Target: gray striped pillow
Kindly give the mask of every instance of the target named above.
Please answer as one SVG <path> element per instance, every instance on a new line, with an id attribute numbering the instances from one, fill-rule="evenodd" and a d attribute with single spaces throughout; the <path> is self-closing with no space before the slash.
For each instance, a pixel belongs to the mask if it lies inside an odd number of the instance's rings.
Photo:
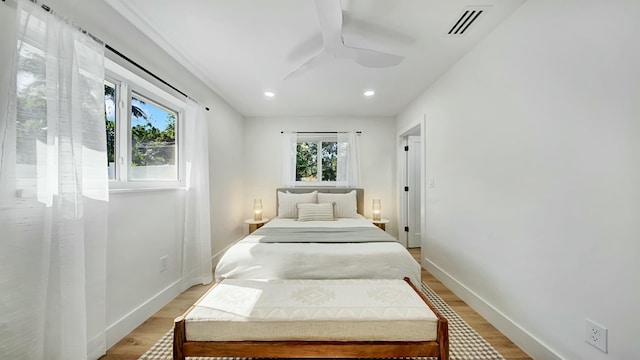
<path id="1" fill-rule="evenodd" d="M 314 203 L 297 203 L 298 214 L 297 221 L 331 221 L 335 220 L 334 213 L 334 203 L 312 204 Z"/>

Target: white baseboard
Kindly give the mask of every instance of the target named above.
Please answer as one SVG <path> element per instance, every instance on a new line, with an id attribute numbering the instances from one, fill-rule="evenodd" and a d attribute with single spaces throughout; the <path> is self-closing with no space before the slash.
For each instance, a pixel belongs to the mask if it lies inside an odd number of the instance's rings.
<path id="1" fill-rule="evenodd" d="M 106 352 L 105 341 L 105 334 L 101 333 L 88 340 L 87 349 L 87 359 L 92 360 L 96 360 L 103 356 Z"/>
<path id="2" fill-rule="evenodd" d="M 443 269 L 425 257 L 422 262 L 425 269 L 440 281 L 478 313 L 534 359 L 563 359 L 538 339 L 516 323 L 503 313 L 487 302 L 472 290 L 454 278 Z"/>
<path id="3" fill-rule="evenodd" d="M 181 280 L 177 280 L 157 294 L 106 328 L 106 349 L 110 348 L 159 310 L 181 293 L 180 288 Z"/>

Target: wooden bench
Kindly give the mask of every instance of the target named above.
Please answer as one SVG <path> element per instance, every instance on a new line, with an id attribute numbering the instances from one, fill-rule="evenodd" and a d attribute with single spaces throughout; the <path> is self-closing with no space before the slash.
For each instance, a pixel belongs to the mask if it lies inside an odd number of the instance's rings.
<path id="1" fill-rule="evenodd" d="M 216 284 L 183 315 L 174 320 L 174 359 L 184 360 L 186 356 L 215 357 L 307 358 L 357 358 L 434 357 L 445 360 L 449 358 L 448 323 L 407 278 L 403 280 L 273 280 L 269 281 L 225 279 Z"/>

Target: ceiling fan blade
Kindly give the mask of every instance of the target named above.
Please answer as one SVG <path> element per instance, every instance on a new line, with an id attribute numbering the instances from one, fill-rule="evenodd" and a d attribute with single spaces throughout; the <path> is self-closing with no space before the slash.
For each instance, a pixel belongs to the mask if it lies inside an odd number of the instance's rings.
<path id="1" fill-rule="evenodd" d="M 340 0 L 315 0 L 315 3 L 325 48 L 334 49 L 343 44 L 342 39 L 342 24 L 343 20 L 342 15 L 342 10 Z"/>
<path id="2" fill-rule="evenodd" d="M 352 47 L 345 45 L 339 56 L 351 58 L 357 63 L 365 67 L 382 68 L 395 66 L 401 63 L 404 58 L 403 56 L 397 55 L 375 50 Z"/>
<path id="3" fill-rule="evenodd" d="M 324 50 L 319 53 L 315 55 L 286 75 L 283 80 L 294 78 L 304 73 L 313 68 L 315 68 L 329 61 L 335 57 L 331 55 L 325 50 Z"/>
<path id="4" fill-rule="evenodd" d="M 404 60 L 403 56 L 397 55 L 375 50 L 344 45 L 343 36 L 342 37 L 343 15 L 340 0 L 315 0 L 315 4 L 322 35 L 323 45 L 323 49 L 317 55 L 313 56 L 285 76 L 283 80 L 291 79 L 300 75 L 311 69 L 319 66 L 336 58 L 342 58 L 351 59 L 363 66 L 367 67 L 380 68 L 396 66 Z"/>

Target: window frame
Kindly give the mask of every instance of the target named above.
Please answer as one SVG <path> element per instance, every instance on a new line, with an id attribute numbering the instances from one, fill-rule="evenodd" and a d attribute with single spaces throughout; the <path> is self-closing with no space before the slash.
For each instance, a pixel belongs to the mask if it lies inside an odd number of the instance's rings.
<path id="1" fill-rule="evenodd" d="M 180 99 L 109 59 L 105 57 L 105 80 L 116 85 L 116 126 L 114 157 L 115 163 L 115 179 L 109 179 L 110 190 L 159 189 L 184 188 L 185 184 L 184 139 L 184 117 L 186 106 L 186 101 Z M 131 179 L 132 158 L 131 153 L 132 148 L 131 115 L 131 99 L 134 93 L 151 101 L 154 105 L 177 113 L 175 132 L 176 150 L 175 160 L 177 173 L 175 180 L 145 179 Z"/>
<path id="2" fill-rule="evenodd" d="M 309 143 L 316 143 L 317 152 L 316 159 L 316 167 L 317 171 L 316 175 L 316 179 L 321 179 L 314 181 L 295 181 L 295 187 L 335 187 L 339 181 L 336 180 L 322 180 L 322 142 L 334 142 L 338 143 L 338 138 L 337 134 L 305 134 L 303 135 L 298 135 L 296 142 L 296 160 L 297 158 L 297 144 L 302 142 Z M 297 176 L 297 169 L 293 168 L 295 179 Z"/>
<path id="3" fill-rule="evenodd" d="M 114 178 L 108 178 L 109 182 L 116 180 L 118 177 L 117 171 L 119 170 L 119 166 L 117 164 L 119 157 L 119 150 L 118 143 L 119 139 L 118 135 L 119 131 L 117 127 L 119 124 L 120 110 L 118 106 L 120 93 L 120 82 L 109 76 L 105 75 L 104 83 L 106 87 L 107 82 L 113 85 L 114 91 L 114 108 L 115 114 L 114 119 L 115 123 L 114 128 L 114 147 L 113 151 L 114 161 Z M 106 103 L 105 105 L 105 117 L 106 115 Z M 108 158 L 107 160 L 107 166 L 109 166 Z M 107 152 L 110 150 L 107 147 Z M 108 138 L 107 140 L 107 145 L 108 147 Z M 105 97 L 106 100 L 106 94 Z"/>

